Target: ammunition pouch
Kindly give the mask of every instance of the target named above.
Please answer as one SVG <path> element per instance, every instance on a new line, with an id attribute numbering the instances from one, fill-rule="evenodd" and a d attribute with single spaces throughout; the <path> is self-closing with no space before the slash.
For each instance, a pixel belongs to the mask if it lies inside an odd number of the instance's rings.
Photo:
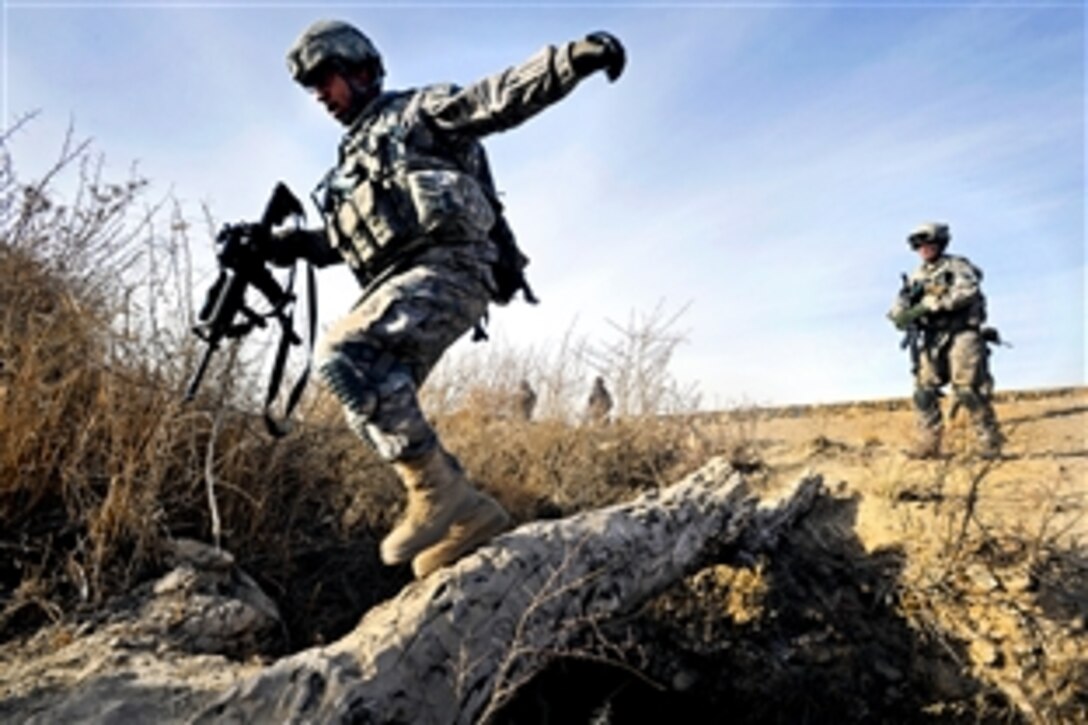
<path id="1" fill-rule="evenodd" d="M 347 191 L 343 183 L 328 186 L 329 191 L 338 196 L 329 204 L 336 209 L 333 221 L 336 233 L 333 241 L 339 249 L 349 245 L 347 257 L 373 274 L 402 255 L 424 246 L 417 243 L 426 238 L 453 240 L 485 239 L 496 222 L 496 213 L 478 182 L 467 174 L 451 169 L 426 169 L 403 172 L 381 179 L 361 178 Z"/>
<path id="2" fill-rule="evenodd" d="M 341 161 L 320 183 L 312 196 L 324 214 L 329 237 L 364 287 L 415 254 L 432 245 L 491 240 L 499 251 L 493 270 L 496 286 L 493 301 L 506 304 L 520 289 L 528 301 L 536 302 L 522 274 L 529 260 L 520 250 L 503 215 L 481 147 L 452 142 L 416 106 L 424 101 L 422 92 L 407 101 L 407 106 L 386 113 L 380 106 L 370 122 L 376 129 L 361 129 L 341 147 Z M 381 104 L 400 104 L 405 94 L 389 94 Z"/>
<path id="3" fill-rule="evenodd" d="M 423 234 L 439 234 L 446 237 L 484 238 L 494 224 L 496 217 L 490 203 L 476 180 L 467 174 L 457 171 L 445 169 L 410 171 L 405 176 L 414 215 L 414 226 Z"/>

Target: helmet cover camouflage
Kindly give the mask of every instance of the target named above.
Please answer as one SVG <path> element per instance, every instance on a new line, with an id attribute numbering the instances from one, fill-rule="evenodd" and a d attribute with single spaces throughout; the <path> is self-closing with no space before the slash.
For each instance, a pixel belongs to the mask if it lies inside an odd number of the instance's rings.
<path id="1" fill-rule="evenodd" d="M 350 24 L 340 21 L 321 20 L 310 25 L 291 46 L 287 53 L 287 66 L 294 80 L 304 85 L 310 80 L 315 70 L 324 63 L 337 60 L 350 68 L 368 62 L 372 63 L 376 75 L 375 82 L 380 82 L 384 75 L 380 54 L 367 36 Z"/>
<path id="2" fill-rule="evenodd" d="M 932 222 L 928 222 L 922 224 L 913 230 L 907 237 L 908 242 L 912 248 L 918 248 L 920 245 L 928 243 L 936 243 L 946 247 L 950 240 L 950 234 L 949 227 L 946 223 Z"/>

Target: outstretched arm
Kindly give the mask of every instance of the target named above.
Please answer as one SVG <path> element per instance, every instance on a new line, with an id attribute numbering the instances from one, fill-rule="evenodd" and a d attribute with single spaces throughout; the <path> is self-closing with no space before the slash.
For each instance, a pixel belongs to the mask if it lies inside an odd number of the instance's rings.
<path id="1" fill-rule="evenodd" d="M 564 97 L 584 78 L 599 70 L 604 70 L 610 80 L 617 80 L 625 66 L 625 52 L 618 39 L 608 33 L 598 32 L 578 41 L 570 42 L 558 47 L 548 46 L 523 63 L 448 94 L 437 94 L 424 101 L 424 111 L 439 129 L 452 133 L 478 137 L 514 127 Z"/>

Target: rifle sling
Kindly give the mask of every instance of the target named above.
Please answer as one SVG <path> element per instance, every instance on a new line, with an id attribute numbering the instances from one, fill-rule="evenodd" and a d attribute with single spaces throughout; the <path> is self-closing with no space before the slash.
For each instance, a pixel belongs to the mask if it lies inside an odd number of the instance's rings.
<path id="1" fill-rule="evenodd" d="M 295 334 L 291 322 L 294 312 L 294 301 L 291 302 L 291 317 L 286 316 L 284 312 L 280 312 L 281 335 L 265 399 L 264 416 L 266 427 L 271 436 L 279 438 L 285 436 L 290 430 L 290 416 L 297 405 L 308 381 L 312 364 L 312 353 L 317 329 L 317 302 L 314 268 L 308 261 L 306 265 L 307 279 L 307 302 L 308 312 L 307 359 L 305 367 L 293 386 L 288 396 L 282 422 L 275 419 L 271 410 L 282 383 L 290 347 L 300 341 Z M 289 296 L 293 291 L 296 268 L 292 266 L 285 290 Z"/>

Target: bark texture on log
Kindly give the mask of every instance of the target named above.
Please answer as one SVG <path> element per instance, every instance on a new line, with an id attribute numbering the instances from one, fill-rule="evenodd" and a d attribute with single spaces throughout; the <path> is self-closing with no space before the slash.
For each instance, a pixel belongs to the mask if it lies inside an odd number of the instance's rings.
<path id="1" fill-rule="evenodd" d="M 399 596 L 369 612 L 352 633 L 335 643 L 288 657 L 234 688 L 195 719 L 203 723 L 241 722 L 473 723 L 493 712 L 493 708 L 546 664 L 551 654 L 584 640 L 588 630 L 632 610 L 700 566 L 712 554 L 752 555 L 773 548 L 779 535 L 810 508 L 823 489 L 819 477 L 804 478 L 772 506 L 760 505 L 760 498 L 727 462 L 718 458 L 675 485 L 628 502 L 558 520 L 528 523 L 498 538 L 474 554 L 407 587 Z"/>

